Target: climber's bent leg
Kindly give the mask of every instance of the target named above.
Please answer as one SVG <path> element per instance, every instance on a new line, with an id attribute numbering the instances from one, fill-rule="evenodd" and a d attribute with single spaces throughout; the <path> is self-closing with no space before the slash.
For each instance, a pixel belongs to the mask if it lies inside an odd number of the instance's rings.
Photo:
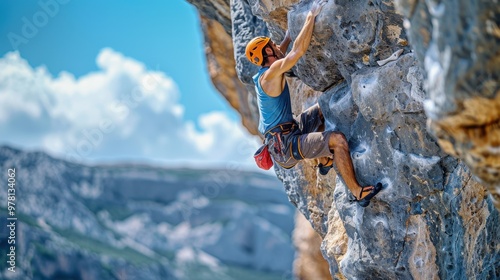
<path id="1" fill-rule="evenodd" d="M 351 192 L 357 199 L 360 199 L 368 194 L 362 192 L 362 189 L 356 178 L 352 161 L 349 152 L 348 143 L 343 133 L 337 132 L 330 133 L 329 144 L 330 149 L 335 153 L 335 158 L 334 156 L 335 163 L 339 171 L 340 175 Z M 363 188 L 366 190 L 373 188 L 371 186 Z"/>

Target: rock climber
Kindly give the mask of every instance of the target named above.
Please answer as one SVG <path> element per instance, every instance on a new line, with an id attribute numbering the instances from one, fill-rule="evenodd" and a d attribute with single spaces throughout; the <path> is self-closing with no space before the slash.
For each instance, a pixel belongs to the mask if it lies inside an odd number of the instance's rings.
<path id="1" fill-rule="evenodd" d="M 341 132 L 329 131 L 324 131 L 324 117 L 318 103 L 305 111 L 295 120 L 292 114 L 289 89 L 285 76 L 305 53 L 309 46 L 313 31 L 315 19 L 320 12 L 327 0 L 315 0 L 297 37 L 290 52 L 284 55 L 291 41 L 288 30 L 281 45 L 276 45 L 270 38 L 261 36 L 253 39 L 246 45 L 246 56 L 254 64 L 262 67 L 253 78 L 257 94 L 260 117 L 259 122 L 259 131 L 263 134 L 273 160 L 285 169 L 291 168 L 304 158 L 319 159 L 318 170 L 321 175 L 326 175 L 335 163 L 341 176 L 358 203 L 365 208 L 370 201 L 383 187 L 379 182 L 376 186 L 361 186 L 356 179 L 353 164 L 350 156 L 346 138 Z"/>

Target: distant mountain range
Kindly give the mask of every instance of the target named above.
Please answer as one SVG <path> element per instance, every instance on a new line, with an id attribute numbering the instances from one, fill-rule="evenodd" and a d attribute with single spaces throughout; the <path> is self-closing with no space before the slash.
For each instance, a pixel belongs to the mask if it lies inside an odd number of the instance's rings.
<path id="1" fill-rule="evenodd" d="M 55 159 L 42 152 L 28 152 L 4 146 L 0 150 L 0 219 L 2 223 L 13 217 L 17 217 L 15 235 L 15 273 L 8 270 L 9 265 L 0 272 L 1 279 L 283 279 L 291 274 L 294 251 L 290 235 L 294 226 L 293 216 L 295 209 L 289 202 L 281 184 L 276 178 L 264 174 L 237 170 L 178 169 L 126 164 L 119 165 L 88 166 Z M 7 200 L 8 169 L 15 169 L 15 216 L 9 215 Z M 10 248 L 8 237 L 12 234 L 7 226 L 0 228 L 0 262 L 8 265 Z"/>

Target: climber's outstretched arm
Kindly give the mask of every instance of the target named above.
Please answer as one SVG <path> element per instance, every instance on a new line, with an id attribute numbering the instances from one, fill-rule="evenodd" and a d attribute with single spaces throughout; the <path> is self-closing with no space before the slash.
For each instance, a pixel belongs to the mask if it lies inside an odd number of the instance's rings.
<path id="1" fill-rule="evenodd" d="M 313 4 L 307 16 L 304 24 L 299 34 L 296 39 L 290 52 L 283 58 L 278 60 L 272 64 L 266 76 L 267 79 L 272 79 L 280 76 L 292 68 L 305 53 L 310 43 L 313 32 L 315 19 L 321 10 L 324 5 L 328 0 L 316 0 Z"/>

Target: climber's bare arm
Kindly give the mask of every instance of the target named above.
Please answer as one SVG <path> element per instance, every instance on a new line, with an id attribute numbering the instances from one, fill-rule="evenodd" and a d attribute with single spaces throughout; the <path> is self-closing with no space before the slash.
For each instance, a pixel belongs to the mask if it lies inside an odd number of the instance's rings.
<path id="1" fill-rule="evenodd" d="M 310 43 L 313 32 L 314 26 L 314 22 L 316 17 L 320 12 L 323 6 L 328 0 L 316 0 L 313 4 L 311 9 L 306 18 L 304 25 L 301 30 L 295 41 L 291 50 L 284 58 L 280 59 L 273 63 L 268 71 L 267 70 L 263 78 L 263 79 L 268 80 L 272 80 L 283 81 L 283 74 L 292 68 L 305 53 Z"/>

